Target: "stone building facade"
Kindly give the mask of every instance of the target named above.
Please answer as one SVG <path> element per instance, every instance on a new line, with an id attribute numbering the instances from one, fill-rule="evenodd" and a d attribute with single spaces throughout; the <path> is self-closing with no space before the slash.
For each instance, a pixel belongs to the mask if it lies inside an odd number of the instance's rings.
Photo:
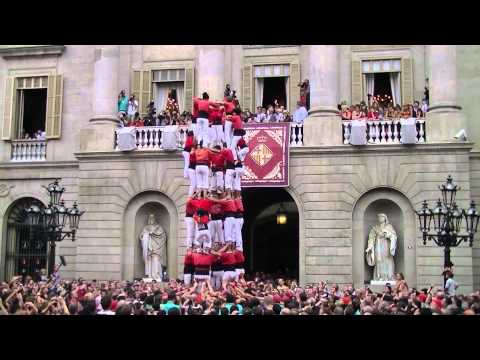
<path id="1" fill-rule="evenodd" d="M 48 200 L 41 186 L 59 177 L 67 190 L 64 197 L 68 203 L 76 199 L 84 210 L 76 242 L 62 241 L 57 254 L 66 256 L 68 265 L 62 270 L 65 278 L 131 279 L 141 272 L 137 237 L 147 213 L 154 211 L 168 234 L 168 274 L 179 277 L 183 268 L 185 228 L 183 220 L 188 185 L 183 176 L 183 162 L 180 152 L 169 153 L 152 149 L 123 153 L 115 150 L 116 100 L 120 89 L 137 94 L 143 113 L 147 102 L 160 94 L 162 76 L 180 84 L 184 110 L 191 108 L 191 98 L 206 90 L 212 98 L 222 98 L 225 83 L 236 89 L 243 109 L 253 109 L 258 100 L 257 74 L 271 71 L 285 77 L 286 106 L 293 109 L 299 94 L 298 81 L 307 78 L 311 81 L 311 108 L 303 129 L 303 139 L 290 148 L 290 185 L 286 189 L 295 203 L 299 217 L 299 274 L 301 283 L 324 281 L 362 285 L 367 278 L 364 255 L 367 234 L 374 212 L 387 211 L 400 235 L 397 266 L 405 275 L 409 284 L 420 287 L 441 283 L 443 252 L 433 244 L 422 245 L 415 212 L 425 198 L 431 203 L 439 197 L 438 186 L 450 173 L 461 188 L 457 197 L 460 207 L 468 208 L 470 198 L 480 202 L 480 131 L 474 126 L 480 109 L 480 46 L 364 45 L 310 45 L 306 46 L 232 45 L 210 46 L 171 45 L 91 46 L 85 45 L 43 46 L 4 46 L 0 48 L 0 105 L 2 137 L 0 146 L 0 278 L 7 276 L 7 254 L 8 220 L 16 204 L 24 198 L 33 198 L 47 204 Z M 430 107 L 424 126 L 425 142 L 413 145 L 379 143 L 358 147 L 345 144 L 337 104 L 359 102 L 365 95 L 361 68 L 368 62 L 381 62 L 398 59 L 403 103 L 422 100 L 426 77 L 429 79 Z M 25 143 L 19 136 L 18 109 L 27 98 L 23 89 L 46 89 L 45 141 Z M 472 249 L 465 244 L 452 251 L 457 277 L 463 292 L 480 287 L 480 246 L 476 240 Z M 453 137 L 461 129 L 466 129 L 468 141 L 459 141 Z"/>

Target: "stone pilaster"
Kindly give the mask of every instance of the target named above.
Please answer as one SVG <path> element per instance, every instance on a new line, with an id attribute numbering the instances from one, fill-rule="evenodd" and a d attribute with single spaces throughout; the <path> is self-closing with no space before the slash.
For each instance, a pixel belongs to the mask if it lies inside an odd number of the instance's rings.
<path id="1" fill-rule="evenodd" d="M 95 53 L 94 76 L 93 107 L 93 116 L 87 127 L 81 130 L 80 150 L 89 152 L 92 151 L 112 151 L 114 147 L 114 131 L 119 123 L 117 116 L 117 110 L 118 94 L 120 90 L 118 86 L 119 62 L 119 56 L 120 50 L 118 45 L 109 45 L 96 48 Z"/>
<path id="2" fill-rule="evenodd" d="M 428 142 L 450 142 L 455 141 L 454 136 L 461 129 L 466 129 L 466 123 L 464 115 L 457 103 L 456 93 L 457 89 L 456 58 L 456 45 L 429 45 L 429 64 L 430 72 L 429 76 L 430 94 L 430 106 L 426 121 L 426 133 Z"/>
<path id="3" fill-rule="evenodd" d="M 200 97 L 203 92 L 207 92 L 212 100 L 219 100 L 223 99 L 223 93 L 225 85 L 225 45 L 203 45 L 198 47 L 197 60 L 197 83 L 196 87 L 197 89 L 195 95 Z"/>
<path id="4" fill-rule="evenodd" d="M 333 145 L 338 145 L 342 144 L 342 136 L 341 119 L 337 108 L 338 98 L 338 49 L 336 45 L 310 45 L 308 51 L 308 72 L 310 87 L 310 104 L 309 117 L 305 120 L 304 127 L 304 142 L 305 146 Z"/>

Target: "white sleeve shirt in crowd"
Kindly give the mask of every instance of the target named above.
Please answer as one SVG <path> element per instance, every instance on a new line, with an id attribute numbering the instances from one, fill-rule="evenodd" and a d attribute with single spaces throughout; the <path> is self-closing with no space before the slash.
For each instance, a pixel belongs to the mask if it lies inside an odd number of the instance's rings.
<path id="1" fill-rule="evenodd" d="M 300 106 L 294 113 L 293 116 L 293 121 L 297 123 L 303 123 L 306 117 L 307 119 L 308 115 L 308 112 L 304 106 Z"/>

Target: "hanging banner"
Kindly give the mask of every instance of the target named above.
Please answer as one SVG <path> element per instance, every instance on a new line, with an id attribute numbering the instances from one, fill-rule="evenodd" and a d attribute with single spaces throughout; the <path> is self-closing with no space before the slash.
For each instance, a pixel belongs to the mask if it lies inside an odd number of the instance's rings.
<path id="1" fill-rule="evenodd" d="M 287 187 L 289 184 L 288 170 L 289 156 L 290 123 L 267 123 L 265 124 L 245 124 L 244 128 L 246 132 L 244 138 L 249 148 L 249 152 L 246 157 L 244 163 L 244 174 L 242 178 L 242 187 Z"/>

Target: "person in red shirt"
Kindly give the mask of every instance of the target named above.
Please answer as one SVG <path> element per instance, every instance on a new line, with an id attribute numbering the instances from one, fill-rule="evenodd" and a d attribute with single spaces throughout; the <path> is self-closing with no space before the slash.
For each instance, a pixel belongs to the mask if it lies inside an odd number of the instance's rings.
<path id="1" fill-rule="evenodd" d="M 190 153 L 192 149 L 194 142 L 194 136 L 193 131 L 189 130 L 188 132 L 187 130 L 187 136 L 182 154 L 184 158 L 184 177 L 186 180 L 189 176 L 188 173 L 189 165 Z"/>
<path id="2" fill-rule="evenodd" d="M 235 163 L 233 153 L 231 149 L 227 147 L 227 143 L 224 143 L 221 152 L 222 155 L 225 160 L 225 175 L 224 182 L 225 192 L 229 195 L 233 195 L 233 184 L 235 172 Z"/>
<path id="3" fill-rule="evenodd" d="M 211 238 L 213 243 L 217 242 L 223 244 L 225 243 L 224 236 L 223 225 L 224 217 L 224 213 L 223 208 L 221 204 L 215 201 L 215 198 L 212 193 L 210 197 L 211 203 L 209 211 L 210 213 L 210 219 L 209 226 Z"/>
<path id="4" fill-rule="evenodd" d="M 245 257 L 244 259 L 243 251 L 238 249 L 236 249 L 234 253 L 234 254 L 236 261 L 235 269 L 236 273 L 236 281 L 239 281 L 240 278 L 242 278 L 245 272 L 244 267 Z"/>
<path id="5" fill-rule="evenodd" d="M 226 285 L 231 281 L 235 281 L 236 277 L 236 269 L 237 259 L 235 255 L 235 249 L 234 251 L 235 246 L 234 242 L 227 243 L 227 251 L 222 252 L 220 256 L 224 271 L 223 278 L 223 286 L 226 290 Z"/>
<path id="6" fill-rule="evenodd" d="M 238 159 L 243 162 L 247 155 L 249 151 L 249 148 L 246 142 L 243 137 L 241 137 L 238 142 L 237 145 L 237 149 Z"/>
<path id="7" fill-rule="evenodd" d="M 237 194 L 237 195 L 234 200 L 236 206 L 235 223 L 234 229 L 235 231 L 235 235 L 236 249 L 243 252 L 242 226 L 243 228 L 244 220 L 243 216 L 244 210 L 243 205 L 242 198 L 240 194 Z"/>
<path id="8" fill-rule="evenodd" d="M 234 114 L 232 117 L 233 135 L 233 137 L 230 146 L 229 146 L 233 153 L 235 161 L 236 160 L 238 159 L 237 152 L 237 145 L 241 137 L 245 135 L 245 131 L 243 128 L 243 122 L 240 116 L 241 112 L 239 108 L 236 108 L 233 110 Z"/>
<path id="9" fill-rule="evenodd" d="M 223 104 L 224 105 L 225 113 L 224 135 L 225 141 L 229 147 L 231 143 L 233 135 L 232 122 L 231 116 L 233 115 L 233 111 L 235 108 L 235 104 L 232 97 L 229 96 Z"/>
<path id="10" fill-rule="evenodd" d="M 195 214 L 195 207 L 192 202 L 195 198 L 195 196 L 188 198 L 186 204 L 185 225 L 186 223 L 186 244 L 187 248 L 191 248 L 193 244 L 195 233 L 195 222 L 193 218 Z"/>
<path id="11" fill-rule="evenodd" d="M 193 262 L 192 249 L 188 248 L 184 258 L 184 268 L 183 272 L 184 282 L 185 286 L 189 286 L 191 282 L 192 278 L 193 273 L 194 275 L 194 266 Z"/>
<path id="12" fill-rule="evenodd" d="M 217 200 L 210 200 L 214 203 L 221 203 L 224 214 L 224 238 L 226 242 L 235 242 L 235 225 L 236 223 L 235 218 L 237 210 L 235 201 L 228 195 Z"/>
<path id="13" fill-rule="evenodd" d="M 217 107 L 217 103 L 209 100 L 209 95 L 205 91 L 202 95 L 202 99 L 194 97 L 194 107 L 198 108 L 197 127 L 197 132 L 196 136 L 199 143 L 203 141 L 203 146 L 209 146 L 208 130 L 209 122 L 208 120 L 210 107 Z"/>
<path id="14" fill-rule="evenodd" d="M 211 268 L 211 282 L 212 288 L 216 291 L 220 290 L 221 289 L 224 272 L 222 259 L 221 255 L 216 257 L 216 260 L 212 263 Z M 218 252 L 219 252 L 223 245 L 219 242 L 214 242 L 213 249 Z"/>
<path id="15" fill-rule="evenodd" d="M 194 269 L 194 279 L 197 281 L 210 281 L 210 275 L 211 267 L 212 263 L 216 260 L 216 256 L 208 251 L 197 248 L 192 254 L 192 257 Z"/>
<path id="16" fill-rule="evenodd" d="M 189 188 L 188 195 L 191 196 L 196 192 L 197 185 L 196 176 L 196 157 L 195 153 L 197 146 L 193 143 L 189 156 L 189 162 L 188 175 L 190 184 Z"/>
<path id="17" fill-rule="evenodd" d="M 209 188 L 210 164 L 212 159 L 212 155 L 219 150 L 214 150 L 203 147 L 201 141 L 200 147 L 195 150 L 196 168 L 196 184 L 197 188 L 201 191 L 201 196 L 204 197 Z"/>
<path id="18" fill-rule="evenodd" d="M 224 140 L 223 126 L 222 121 L 222 117 L 224 109 L 224 107 L 223 106 L 218 108 L 214 107 L 210 107 L 209 116 L 209 121 L 211 126 L 213 130 L 212 132 L 213 136 L 211 139 L 213 144 L 216 145 L 220 144 L 225 141 Z"/>
<path id="19" fill-rule="evenodd" d="M 209 223 L 210 219 L 209 216 L 209 212 L 212 202 L 210 199 L 201 198 L 199 199 L 194 199 L 190 202 L 195 208 L 194 220 L 197 225 L 197 229 L 195 238 L 194 243 L 197 246 L 205 248 L 211 248 L 211 237 L 209 229 Z"/>
<path id="20" fill-rule="evenodd" d="M 214 148 L 218 152 L 211 154 L 211 169 L 213 181 L 212 182 L 212 190 L 218 193 L 223 192 L 224 188 L 224 180 L 225 160 L 220 146 L 216 145 Z"/>

